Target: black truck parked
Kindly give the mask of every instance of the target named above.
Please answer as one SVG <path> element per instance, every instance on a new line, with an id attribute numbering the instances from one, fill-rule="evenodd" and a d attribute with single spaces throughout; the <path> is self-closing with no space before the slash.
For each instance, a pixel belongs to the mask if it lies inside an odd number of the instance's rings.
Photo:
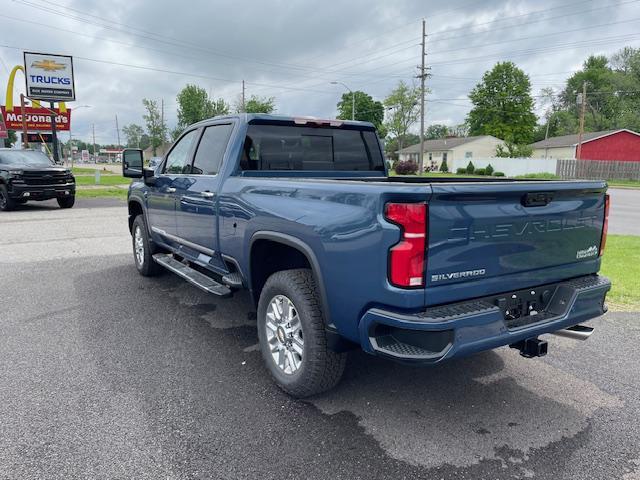
<path id="1" fill-rule="evenodd" d="M 36 201 L 56 199 L 61 208 L 72 208 L 75 201 L 75 179 L 70 170 L 54 163 L 43 153 L 35 150 L 21 150 L 0 148 L 0 210 L 7 211 L 14 209 L 18 204 L 22 204 L 28 201 Z"/>

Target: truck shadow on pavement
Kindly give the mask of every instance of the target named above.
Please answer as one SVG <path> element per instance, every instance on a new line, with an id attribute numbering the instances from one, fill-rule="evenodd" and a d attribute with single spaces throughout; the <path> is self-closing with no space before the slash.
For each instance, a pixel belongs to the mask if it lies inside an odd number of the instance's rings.
<path id="1" fill-rule="evenodd" d="M 300 402 L 282 393 L 271 381 L 258 350 L 254 307 L 245 293 L 226 300 L 207 295 L 168 273 L 156 278 L 141 278 L 131 264 L 80 276 L 76 281 L 77 297 L 87 299 L 82 308 L 84 338 L 103 377 L 114 391 L 125 391 L 136 397 L 147 416 L 148 427 L 155 431 L 175 463 L 186 462 L 198 469 L 211 468 L 220 461 L 263 472 L 291 472 L 292 465 L 260 462 L 282 448 L 308 470 L 307 478 L 326 476 L 327 457 L 337 466 L 335 478 L 407 476 L 423 476 L 428 468 L 437 470 L 438 478 L 455 478 L 463 473 L 472 477 L 512 478 L 515 472 L 520 477 L 557 478 L 557 472 L 573 467 L 568 464 L 571 452 L 583 446 L 589 437 L 590 419 L 599 408 L 619 408 L 620 402 L 591 383 L 559 369 L 543 359 L 526 360 L 506 348 L 428 368 L 404 366 L 356 351 L 350 353 L 344 380 L 331 392 Z M 556 454 L 551 470 L 548 457 Z M 120 279 L 117 285 L 106 279 Z"/>

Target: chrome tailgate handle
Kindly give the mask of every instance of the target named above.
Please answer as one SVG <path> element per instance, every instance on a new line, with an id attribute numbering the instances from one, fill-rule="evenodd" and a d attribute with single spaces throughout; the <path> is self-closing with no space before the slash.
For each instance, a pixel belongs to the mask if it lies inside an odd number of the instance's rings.
<path id="1" fill-rule="evenodd" d="M 200 193 L 203 198 L 213 198 L 215 195 L 215 193 L 208 191 L 204 191 Z"/>

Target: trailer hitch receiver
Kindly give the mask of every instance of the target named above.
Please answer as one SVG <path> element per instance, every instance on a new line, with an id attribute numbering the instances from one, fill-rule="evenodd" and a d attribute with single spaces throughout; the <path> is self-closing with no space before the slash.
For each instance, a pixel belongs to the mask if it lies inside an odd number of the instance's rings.
<path id="1" fill-rule="evenodd" d="M 520 355 L 526 358 L 531 358 L 545 356 L 548 350 L 548 346 L 547 342 L 536 337 L 532 337 L 515 343 L 510 345 L 509 346 L 520 351 Z"/>

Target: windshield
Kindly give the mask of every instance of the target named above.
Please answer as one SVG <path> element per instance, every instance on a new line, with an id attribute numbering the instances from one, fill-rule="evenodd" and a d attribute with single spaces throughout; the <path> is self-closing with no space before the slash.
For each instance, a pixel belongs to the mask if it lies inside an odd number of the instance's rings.
<path id="1" fill-rule="evenodd" d="M 44 154 L 42 152 L 25 150 L 5 150 L 0 152 L 0 164 L 19 165 L 33 166 L 38 165 L 54 165 L 54 163 Z"/>

